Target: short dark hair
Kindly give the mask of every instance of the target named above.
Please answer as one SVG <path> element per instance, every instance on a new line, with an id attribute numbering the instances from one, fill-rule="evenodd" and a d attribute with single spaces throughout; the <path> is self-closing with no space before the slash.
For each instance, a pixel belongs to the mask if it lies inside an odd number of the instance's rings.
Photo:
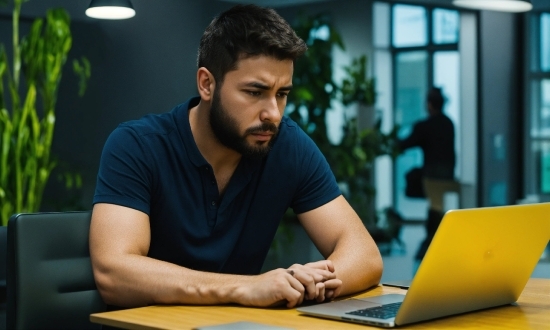
<path id="1" fill-rule="evenodd" d="M 289 59 L 294 61 L 304 53 L 307 49 L 305 42 L 298 37 L 290 25 L 278 14 L 273 9 L 260 7 L 255 5 L 236 5 L 213 19 L 205 31 L 200 42 L 197 61 L 198 67 L 205 67 L 210 71 L 218 84 L 222 84 L 225 74 L 229 71 L 236 69 L 238 60 L 251 56 L 266 55 L 281 60 Z"/>
<path id="2" fill-rule="evenodd" d="M 441 88 L 435 87 L 433 87 L 429 89 L 427 96 L 427 102 L 432 106 L 435 111 L 441 112 L 443 108 L 444 102 L 445 104 L 445 99 L 442 93 Z"/>

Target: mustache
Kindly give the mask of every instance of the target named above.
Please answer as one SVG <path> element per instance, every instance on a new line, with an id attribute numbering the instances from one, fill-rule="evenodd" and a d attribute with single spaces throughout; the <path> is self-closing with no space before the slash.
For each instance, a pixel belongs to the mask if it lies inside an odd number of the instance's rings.
<path id="1" fill-rule="evenodd" d="M 265 122 L 257 126 L 249 128 L 245 131 L 245 134 L 250 134 L 266 132 L 272 132 L 274 135 L 278 133 L 278 127 L 274 124 L 269 122 Z"/>

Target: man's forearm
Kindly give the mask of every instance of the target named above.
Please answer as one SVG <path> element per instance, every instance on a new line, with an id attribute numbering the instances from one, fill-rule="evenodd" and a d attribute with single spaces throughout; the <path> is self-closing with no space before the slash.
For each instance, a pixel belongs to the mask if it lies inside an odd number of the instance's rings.
<path id="1" fill-rule="evenodd" d="M 125 255 L 127 256 L 114 258 L 113 266 L 104 265 L 95 265 L 94 272 L 99 291 L 106 303 L 123 307 L 129 307 L 142 306 L 150 304 L 220 304 L 233 302 L 238 303 L 236 294 L 238 286 L 242 284 L 243 276 L 200 272 L 162 261 L 139 255 Z"/>
<path id="2" fill-rule="evenodd" d="M 288 307 L 293 307 L 302 303 L 306 296 L 310 299 L 318 299 L 319 292 L 315 291 L 316 283 L 336 278 L 334 274 L 327 270 L 293 266 L 293 270 L 278 269 L 256 276 L 221 274 L 197 271 L 144 256 L 134 255 L 125 255 L 124 257 L 112 258 L 111 264 L 105 259 L 100 262 L 94 262 L 94 273 L 99 290 L 106 303 L 123 307 L 133 307 L 151 304 L 196 304 L 205 305 L 233 303 L 249 306 L 263 307 L 284 304 Z"/>

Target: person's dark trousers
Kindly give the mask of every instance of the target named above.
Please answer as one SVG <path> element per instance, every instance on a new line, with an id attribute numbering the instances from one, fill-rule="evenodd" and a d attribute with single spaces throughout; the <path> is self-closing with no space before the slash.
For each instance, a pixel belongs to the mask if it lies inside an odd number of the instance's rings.
<path id="1" fill-rule="evenodd" d="M 426 223 L 426 238 L 421 244 L 415 256 L 415 260 L 419 261 L 422 260 L 432 240 L 443 217 L 443 213 L 439 211 L 433 209 L 429 209 L 428 213 L 428 217 Z"/>

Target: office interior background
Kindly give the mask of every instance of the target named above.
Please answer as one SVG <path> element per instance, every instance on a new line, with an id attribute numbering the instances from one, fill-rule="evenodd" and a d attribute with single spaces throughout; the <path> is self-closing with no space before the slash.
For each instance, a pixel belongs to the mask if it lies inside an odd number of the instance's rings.
<path id="1" fill-rule="evenodd" d="M 429 85 L 441 86 L 447 98 L 445 112 L 455 123 L 457 162 L 455 174 L 462 187 L 461 194 L 449 194 L 445 200 L 448 208 L 494 206 L 550 201 L 550 0 L 532 0 L 534 9 L 524 14 L 455 8 L 449 0 L 367 0 L 211 0 L 203 1 L 181 0 L 132 0 L 137 16 L 126 20 L 97 20 L 84 16 L 89 0 L 31 0 L 22 6 L 21 32 L 26 35 L 33 18 L 43 16 L 48 8 L 63 7 L 70 13 L 72 20 L 73 46 L 69 59 L 85 56 L 91 61 L 92 74 L 84 97 L 77 97 L 77 78 L 72 74 L 70 65 L 66 66 L 58 97 L 57 120 L 52 152 L 63 162 L 82 175 L 83 185 L 79 191 L 68 191 L 52 176 L 44 197 L 44 210 L 63 209 L 90 209 L 102 147 L 110 132 L 121 122 L 138 118 L 146 114 L 166 112 L 196 94 L 196 51 L 202 32 L 215 15 L 237 3 L 253 3 L 273 7 L 291 23 L 301 11 L 307 14 L 328 13 L 344 40 L 346 51 L 334 49 L 335 78 L 343 76 L 342 67 L 359 55 L 366 54 L 369 60 L 368 71 L 377 81 L 377 102 L 375 108 L 386 133 L 399 124 L 401 136 L 406 135 L 415 121 L 426 116 L 425 95 Z M 425 217 L 427 204 L 425 200 L 404 197 L 404 175 L 412 167 L 422 165 L 422 152 L 411 149 L 394 161 L 388 156 L 380 156 L 375 164 L 376 210 L 393 207 L 412 225 L 403 227 L 401 235 L 406 245 L 385 256 L 385 279 L 410 278 L 413 254 L 424 233 L 418 222 Z M 0 6 L 0 40 L 11 53 L 11 8 Z M 331 123 L 330 139 L 337 141 L 341 136 L 341 113 L 347 109 L 335 103 L 327 121 Z M 306 259 L 316 257 L 306 243 L 292 252 Z M 535 273 L 539 277 L 550 277 L 550 269 L 543 258 Z"/>

